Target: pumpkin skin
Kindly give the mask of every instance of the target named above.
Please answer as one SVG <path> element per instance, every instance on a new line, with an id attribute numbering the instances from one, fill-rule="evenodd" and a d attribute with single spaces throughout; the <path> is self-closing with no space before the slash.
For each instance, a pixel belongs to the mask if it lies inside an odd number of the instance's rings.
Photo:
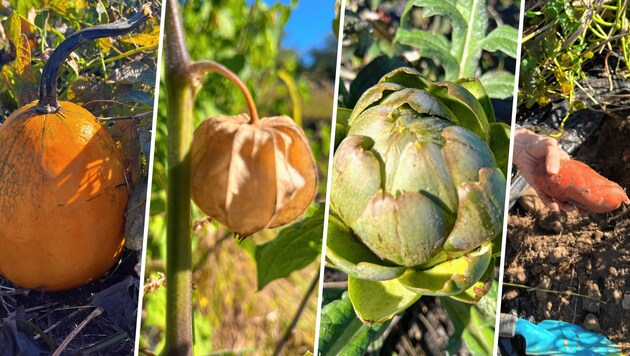
<path id="1" fill-rule="evenodd" d="M 194 133 L 191 154 L 192 199 L 204 213 L 226 226 L 243 238 L 265 228 L 271 228 L 286 224 L 298 218 L 312 201 L 316 193 L 317 181 L 316 169 L 305 134 L 299 126 L 290 118 L 286 116 L 263 118 L 250 124 L 250 116 L 243 114 L 234 116 L 218 116 L 210 118 L 201 123 Z"/>
<path id="2" fill-rule="evenodd" d="M 106 130 L 90 112 L 71 102 L 61 102 L 61 110 L 55 113 L 41 114 L 35 110 L 34 102 L 14 112 L 0 128 L 0 239 L 0 273 L 19 286 L 27 288 L 42 288 L 46 291 L 58 291 L 81 286 L 101 276 L 118 260 L 124 245 L 124 214 L 129 196 L 125 176 L 125 168 L 120 150 Z"/>

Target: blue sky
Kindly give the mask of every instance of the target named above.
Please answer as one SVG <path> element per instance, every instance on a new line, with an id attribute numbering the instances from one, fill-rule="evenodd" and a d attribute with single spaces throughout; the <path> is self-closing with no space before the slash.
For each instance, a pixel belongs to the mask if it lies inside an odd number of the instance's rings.
<path id="1" fill-rule="evenodd" d="M 292 48 L 296 50 L 304 60 L 309 61 L 304 57 L 311 48 L 316 48 L 320 47 L 324 44 L 326 36 L 332 32 L 332 22 L 335 17 L 334 8 L 334 0 L 299 0 L 297 5 L 293 10 L 290 18 L 285 29 L 286 34 L 282 43 L 285 48 Z M 261 0 L 267 4 L 273 4 L 279 1 L 284 4 L 290 4 L 291 0 Z M 246 0 L 250 5 L 255 0 Z"/>

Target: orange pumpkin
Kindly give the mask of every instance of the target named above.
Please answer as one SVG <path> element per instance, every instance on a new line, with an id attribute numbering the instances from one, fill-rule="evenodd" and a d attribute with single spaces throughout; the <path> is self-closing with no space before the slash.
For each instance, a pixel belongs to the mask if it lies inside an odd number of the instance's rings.
<path id="1" fill-rule="evenodd" d="M 40 81 L 39 102 L 27 105 L 14 112 L 0 128 L 0 274 L 22 287 L 57 291 L 81 286 L 102 275 L 118 260 L 124 245 L 124 215 L 129 196 L 122 155 L 114 140 L 91 113 L 76 104 L 57 101 L 57 79 L 60 67 L 69 54 L 82 45 L 95 39 L 126 34 L 153 16 L 151 7 L 148 3 L 136 14 L 127 20 L 85 28 L 66 38 L 53 52 L 44 66 Z"/>
<path id="2" fill-rule="evenodd" d="M 0 128 L 0 229 L 0 273 L 18 285 L 29 288 L 43 287 L 47 292 L 77 287 L 101 276 L 117 261 L 124 245 L 124 214 L 128 199 L 128 192 L 122 155 L 115 142 L 92 114 L 78 105 L 68 102 L 61 102 L 61 111 L 45 114 L 37 112 L 34 102 L 14 112 Z"/>

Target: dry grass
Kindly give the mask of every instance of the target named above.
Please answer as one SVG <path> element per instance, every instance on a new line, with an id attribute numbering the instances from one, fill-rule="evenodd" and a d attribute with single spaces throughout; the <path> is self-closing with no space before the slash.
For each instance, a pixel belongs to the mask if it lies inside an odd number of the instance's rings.
<path id="1" fill-rule="evenodd" d="M 256 291 L 257 287 L 256 265 L 253 259 L 244 249 L 237 245 L 237 241 L 231 238 L 217 246 L 195 273 L 196 288 L 195 293 L 195 301 L 210 323 L 213 332 L 212 343 L 215 350 L 245 351 L 254 349 L 256 354 L 271 354 L 294 315 L 313 277 L 319 267 L 319 263 L 313 263 L 303 270 L 293 273 L 290 277 L 272 282 L 260 291 Z M 302 315 L 284 352 L 288 355 L 302 354 L 313 349 L 314 341 L 317 301 L 316 292 L 310 298 L 305 311 Z M 201 242 L 209 247 L 214 246 L 216 241 L 214 234 L 207 234 Z M 260 234 L 254 237 L 258 245 L 272 236 Z"/>

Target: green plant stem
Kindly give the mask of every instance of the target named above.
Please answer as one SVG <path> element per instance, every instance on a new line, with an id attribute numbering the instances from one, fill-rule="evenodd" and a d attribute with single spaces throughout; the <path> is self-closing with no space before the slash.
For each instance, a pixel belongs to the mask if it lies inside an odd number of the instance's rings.
<path id="1" fill-rule="evenodd" d="M 503 283 L 504 286 L 526 289 L 529 291 L 533 290 L 537 290 L 549 293 L 559 294 L 584 298 L 593 300 L 603 304 L 607 304 L 607 302 L 600 299 L 582 294 L 572 292 L 568 291 L 560 291 L 540 288 L 536 287 L 532 287 L 520 284 L 504 282 Z"/>
<path id="2" fill-rule="evenodd" d="M 166 269 L 167 291 L 166 349 L 166 355 L 192 355 L 192 259 L 191 240 L 190 163 L 190 148 L 192 140 L 193 121 L 192 112 L 192 103 L 194 99 L 194 91 L 192 87 L 182 83 L 167 74 L 165 80 L 168 96 L 168 108 L 169 118 L 168 122 L 169 150 L 168 156 L 167 221 L 167 248 Z"/>
<path id="3" fill-rule="evenodd" d="M 190 151 L 193 129 L 193 108 L 195 91 L 189 76 L 185 75 L 185 69 L 190 61 L 185 44 L 178 4 L 176 0 L 168 0 L 166 4 L 165 79 L 168 101 L 168 146 L 167 228 L 166 289 L 166 339 L 164 355 L 193 355 L 192 320 L 192 262 L 191 231 L 190 162 Z"/>
<path id="4" fill-rule="evenodd" d="M 258 116 L 253 99 L 247 88 L 236 75 L 220 64 L 210 61 L 192 62 L 186 47 L 179 4 L 176 0 L 166 0 L 165 37 L 165 84 L 168 100 L 168 173 L 167 204 L 166 311 L 166 338 L 164 355 L 188 356 L 193 354 L 192 319 L 192 253 L 191 172 L 191 159 L 190 154 L 194 125 L 194 117 L 193 113 L 195 96 L 207 73 L 216 72 L 227 78 L 238 86 L 246 98 L 250 110 L 252 123 L 258 122 Z"/>

